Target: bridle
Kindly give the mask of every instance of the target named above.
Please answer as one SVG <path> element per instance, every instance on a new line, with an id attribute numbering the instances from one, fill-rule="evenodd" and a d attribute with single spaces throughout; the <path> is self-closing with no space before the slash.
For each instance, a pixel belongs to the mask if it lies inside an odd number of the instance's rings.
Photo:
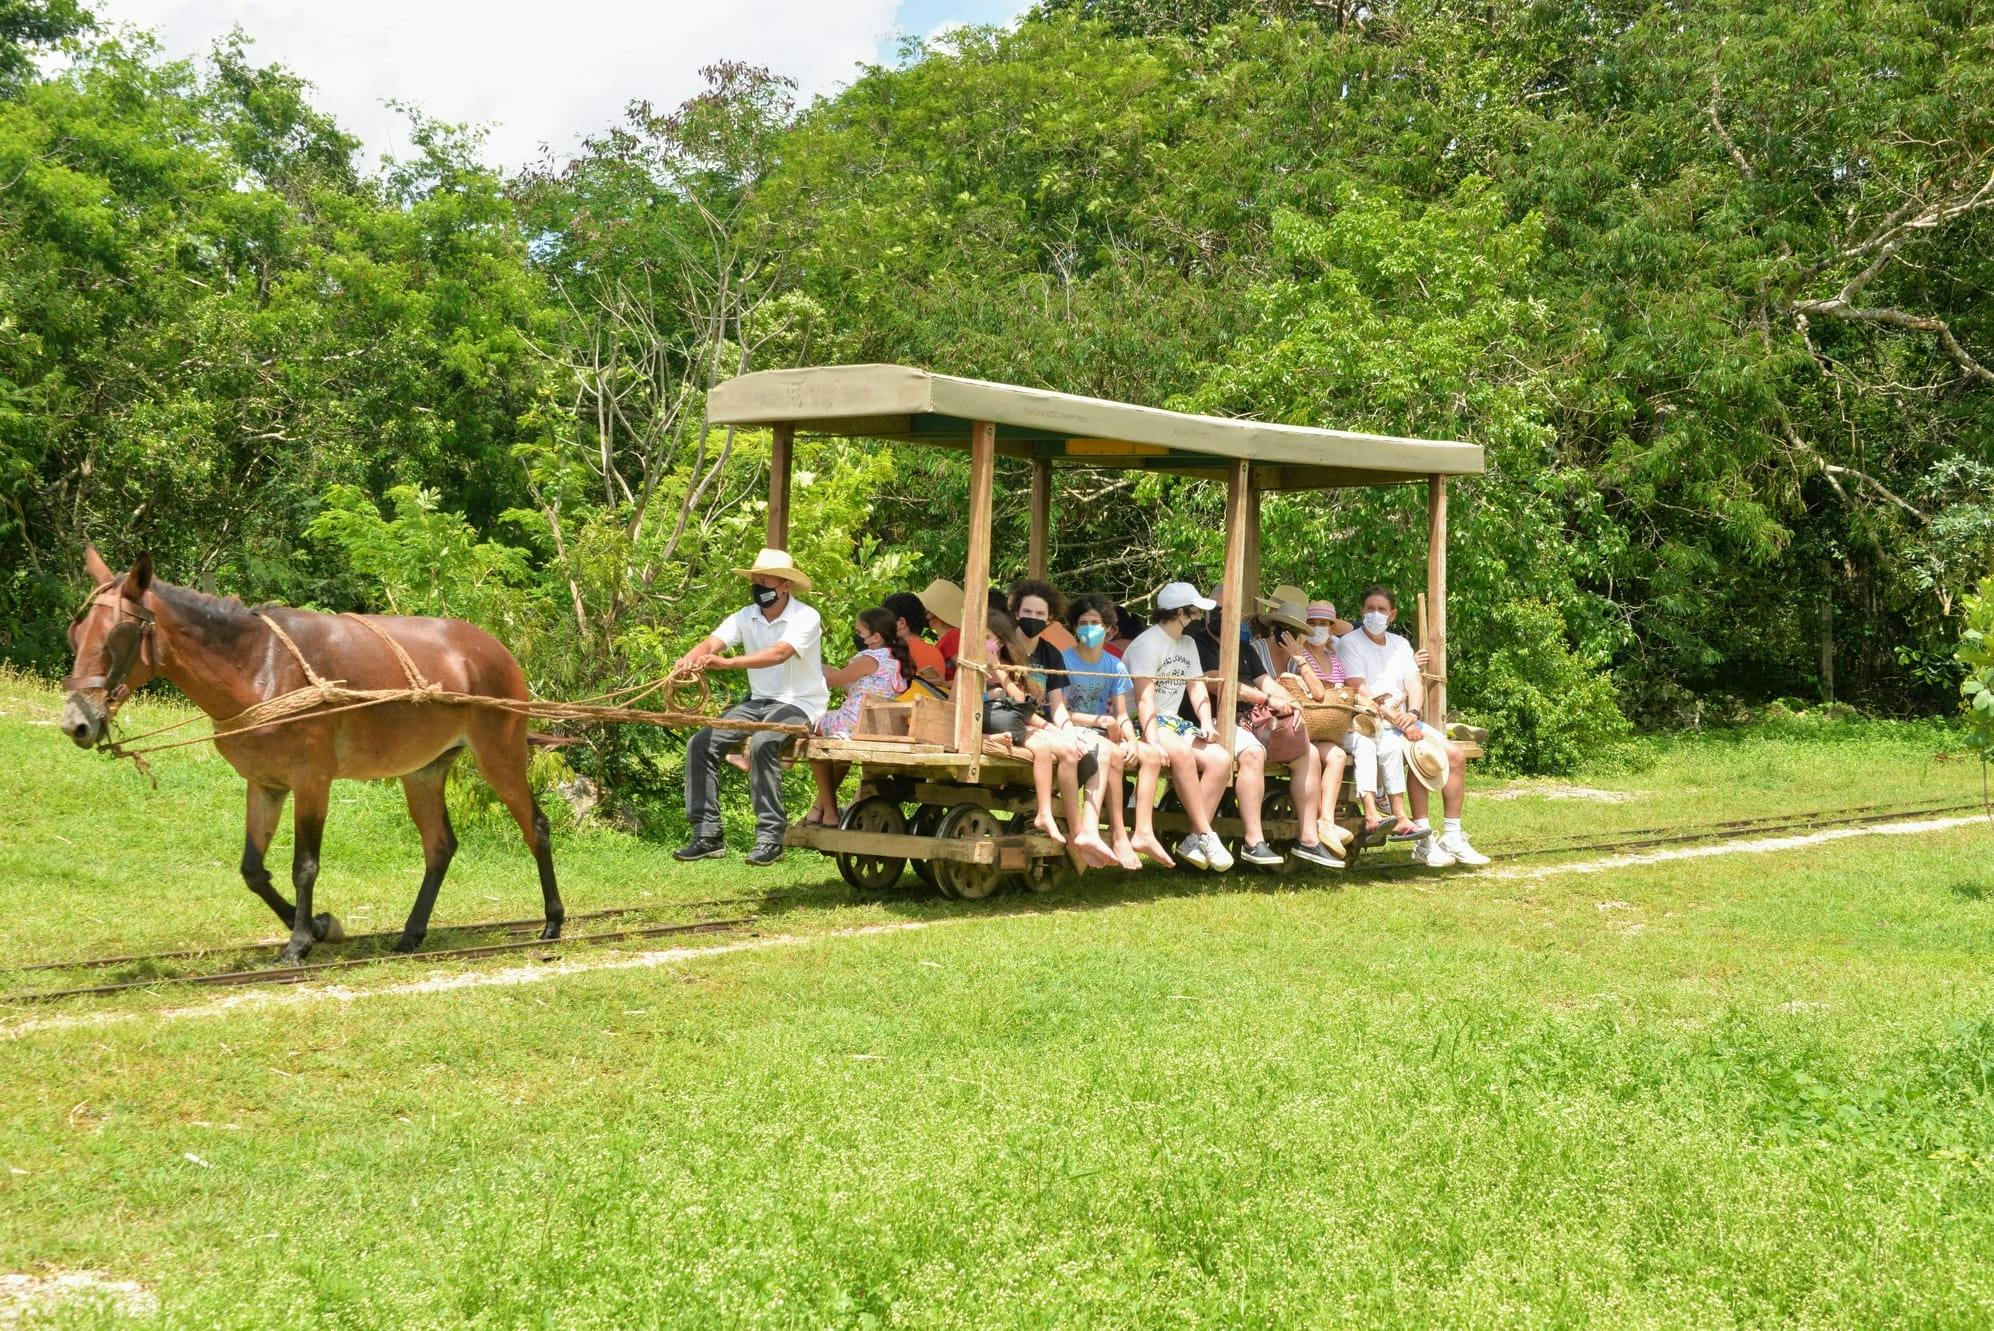
<path id="1" fill-rule="evenodd" d="M 121 578 L 97 586 L 69 622 L 72 630 L 97 606 L 110 606 L 118 616 L 103 645 L 107 665 L 102 673 L 93 675 L 72 675 L 61 681 L 64 692 L 105 691 L 107 718 L 129 695 L 130 689 L 125 681 L 133 665 L 142 658 L 149 668 L 154 662 L 152 639 L 156 616 L 141 604 L 131 601 L 120 592 L 107 597 L 107 593 L 120 585 Z"/>

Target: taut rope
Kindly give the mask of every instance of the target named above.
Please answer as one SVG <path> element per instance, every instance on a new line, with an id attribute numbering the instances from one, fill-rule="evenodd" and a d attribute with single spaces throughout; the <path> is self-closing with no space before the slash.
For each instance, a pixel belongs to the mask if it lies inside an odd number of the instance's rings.
<path id="1" fill-rule="evenodd" d="M 643 723 L 671 727 L 716 727 L 728 730 L 767 731 L 807 737 L 812 728 L 801 724 L 726 718 L 713 714 L 710 686 L 699 672 L 675 672 L 578 702 L 504 698 L 458 692 L 426 679 L 407 652 L 379 624 L 351 614 L 392 649 L 407 679 L 406 688 L 358 690 L 319 675 L 294 640 L 271 618 L 259 612 L 257 616 L 289 651 L 309 682 L 303 686 L 257 703 L 232 716 L 214 721 L 212 733 L 134 749 L 134 742 L 180 729 L 200 718 L 195 717 L 121 741 L 106 736 L 98 747 L 119 758 L 130 758 L 149 779 L 151 770 L 143 755 L 276 728 L 288 724 L 393 703 L 475 706 L 545 720 Z M 629 695 L 632 702 L 663 689 L 663 710 L 605 705 L 601 700 Z M 678 706 L 678 690 L 689 684 L 697 687 L 696 711 Z"/>

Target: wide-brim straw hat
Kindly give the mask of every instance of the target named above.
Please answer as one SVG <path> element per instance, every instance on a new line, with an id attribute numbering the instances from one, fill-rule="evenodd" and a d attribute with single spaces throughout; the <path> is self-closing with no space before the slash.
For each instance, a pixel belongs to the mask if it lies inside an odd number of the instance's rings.
<path id="1" fill-rule="evenodd" d="M 1301 602 L 1291 600 L 1278 600 L 1266 603 L 1262 618 L 1270 623 L 1285 626 L 1300 634 L 1306 635 L 1309 625 Z"/>
<path id="2" fill-rule="evenodd" d="M 1284 584 L 1275 588 L 1260 600 L 1264 608 L 1271 608 L 1273 604 L 1284 602 L 1305 603 L 1310 599 L 1304 590 L 1292 584 Z"/>
<path id="3" fill-rule="evenodd" d="M 1430 791 L 1437 791 L 1444 785 L 1448 768 L 1448 758 L 1445 740 L 1431 729 L 1422 728 L 1420 736 L 1409 744 L 1406 751 L 1406 765 L 1411 775 Z"/>
<path id="4" fill-rule="evenodd" d="M 953 626 L 960 626 L 963 621 L 966 597 L 966 593 L 959 585 L 944 579 L 935 579 L 922 591 L 918 594 L 918 598 L 929 614 Z"/>
<path id="5" fill-rule="evenodd" d="M 768 547 L 763 547 L 750 567 L 733 569 L 737 575 L 750 578 L 758 576 L 770 577 L 789 581 L 802 591 L 811 591 L 812 584 L 809 576 L 795 567 L 786 551 Z"/>

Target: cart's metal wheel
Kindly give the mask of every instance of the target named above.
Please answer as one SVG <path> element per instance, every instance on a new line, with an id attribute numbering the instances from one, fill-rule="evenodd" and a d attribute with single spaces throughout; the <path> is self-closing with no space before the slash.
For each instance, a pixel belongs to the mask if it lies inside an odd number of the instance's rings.
<path id="1" fill-rule="evenodd" d="M 903 874 L 906 864 L 905 858 L 851 853 L 836 853 L 835 858 L 841 876 L 852 886 L 864 891 L 883 891 L 895 885 Z M 906 820 L 899 806 L 886 798 L 874 796 L 856 801 L 846 812 L 840 824 L 842 830 L 873 833 L 900 834 L 906 831 Z"/>
<path id="2" fill-rule="evenodd" d="M 1054 856 L 1038 857 L 1030 861 L 1029 867 L 1024 872 L 1007 875 L 1008 879 L 1016 885 L 1032 892 L 1046 892 L 1070 888 L 1080 880 L 1081 874 L 1066 854 Z"/>
<path id="3" fill-rule="evenodd" d="M 972 864 L 964 862 L 943 860 L 935 862 L 939 885 L 951 895 L 970 900 L 981 900 L 997 892 L 1006 876 L 993 864 Z M 945 812 L 937 829 L 937 835 L 943 838 L 970 841 L 993 839 L 1002 833 L 1002 826 L 992 811 L 979 804 L 963 802 Z"/>
<path id="4" fill-rule="evenodd" d="M 917 808 L 908 825 L 910 835 L 933 837 L 946 810 L 938 806 L 924 803 Z M 943 885 L 937 872 L 939 861 L 925 858 L 914 858 L 910 863 L 915 874 L 922 882 L 952 897 L 954 893 Z"/>

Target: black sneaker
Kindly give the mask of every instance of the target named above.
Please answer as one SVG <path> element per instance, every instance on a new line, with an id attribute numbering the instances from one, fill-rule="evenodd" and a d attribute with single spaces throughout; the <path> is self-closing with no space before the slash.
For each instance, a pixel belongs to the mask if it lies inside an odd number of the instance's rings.
<path id="1" fill-rule="evenodd" d="M 1264 867 L 1276 867 L 1282 865 L 1285 861 L 1283 856 L 1274 850 L 1265 840 L 1242 847 L 1238 857 L 1248 863 Z"/>
<path id="2" fill-rule="evenodd" d="M 780 842 L 760 841 L 745 859 L 746 864 L 753 867 L 766 867 L 778 861 L 784 854 L 784 845 Z"/>
<path id="3" fill-rule="evenodd" d="M 1293 848 L 1293 853 L 1297 858 L 1320 867 L 1340 869 L 1345 868 L 1345 861 L 1337 857 L 1321 844 L 1309 844 L 1297 843 Z"/>
<path id="4" fill-rule="evenodd" d="M 696 836 L 689 844 L 673 852 L 673 859 L 686 862 L 708 859 L 724 858 L 727 852 L 724 840 L 719 837 Z"/>

